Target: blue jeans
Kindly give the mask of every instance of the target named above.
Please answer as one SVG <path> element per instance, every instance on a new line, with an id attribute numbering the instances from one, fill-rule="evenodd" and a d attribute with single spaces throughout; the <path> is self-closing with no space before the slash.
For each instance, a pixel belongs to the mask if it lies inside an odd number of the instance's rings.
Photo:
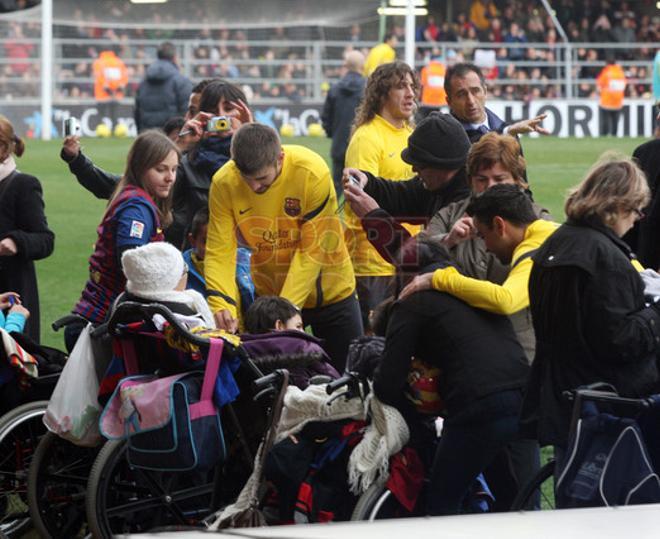
<path id="1" fill-rule="evenodd" d="M 427 503 L 427 512 L 431 515 L 441 515 L 458 514 L 470 486 L 475 479 L 511 441 L 517 439 L 519 428 L 519 415 L 522 398 L 521 390 L 510 390 L 495 393 L 477 400 L 447 419 L 444 423 L 443 432 L 438 444 L 430 476 Z M 510 496 L 515 497 L 515 490 Z"/>

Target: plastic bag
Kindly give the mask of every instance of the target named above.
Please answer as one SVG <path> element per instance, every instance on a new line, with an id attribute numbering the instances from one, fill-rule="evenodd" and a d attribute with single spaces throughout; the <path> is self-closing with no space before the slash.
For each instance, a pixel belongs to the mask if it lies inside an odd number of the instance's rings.
<path id="1" fill-rule="evenodd" d="M 92 447 L 98 445 L 101 440 L 98 423 L 100 408 L 97 399 L 99 384 L 96 374 L 90 333 L 92 329 L 91 322 L 82 331 L 60 375 L 59 379 L 49 402 L 43 421 L 47 428 L 52 432 L 78 446 Z"/>

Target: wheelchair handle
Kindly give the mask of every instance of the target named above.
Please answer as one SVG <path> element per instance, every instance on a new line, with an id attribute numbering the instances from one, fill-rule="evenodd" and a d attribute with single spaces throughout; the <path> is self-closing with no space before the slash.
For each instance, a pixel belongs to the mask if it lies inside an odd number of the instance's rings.
<path id="1" fill-rule="evenodd" d="M 653 402 L 651 398 L 634 398 L 620 397 L 617 393 L 610 391 L 601 391 L 588 388 L 583 389 L 568 390 L 563 392 L 563 397 L 569 401 L 581 401 L 586 400 L 595 402 L 624 405 L 642 409 L 649 408 Z"/>
<path id="2" fill-rule="evenodd" d="M 71 313 L 56 320 L 52 322 L 51 327 L 54 331 L 58 331 L 62 328 L 70 325 L 76 322 L 83 322 L 86 324 L 89 322 L 85 318 L 78 314 Z"/>
<path id="3" fill-rule="evenodd" d="M 281 382 L 284 377 L 284 373 L 287 372 L 285 369 L 278 369 L 265 376 L 263 376 L 253 381 L 253 389 L 255 393 L 259 393 L 270 386 L 279 386 Z"/>
<path id="4" fill-rule="evenodd" d="M 327 384 L 326 389 L 326 394 L 331 395 L 340 388 L 346 386 L 350 385 L 356 379 L 356 375 L 353 373 L 349 373 L 343 375 L 339 378 Z"/>

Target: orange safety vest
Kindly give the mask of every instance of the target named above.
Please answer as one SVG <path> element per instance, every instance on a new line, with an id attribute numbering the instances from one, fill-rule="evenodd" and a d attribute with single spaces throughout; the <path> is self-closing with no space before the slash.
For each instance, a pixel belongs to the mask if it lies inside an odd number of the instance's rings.
<path id="1" fill-rule="evenodd" d="M 603 68 L 596 81 L 600 94 L 600 107 L 606 109 L 618 110 L 622 108 L 625 90 L 627 81 L 622 67 L 616 64 L 611 64 Z"/>
<path id="2" fill-rule="evenodd" d="M 447 105 L 444 87 L 444 81 L 446 68 L 444 64 L 436 60 L 433 60 L 421 70 L 421 82 L 422 88 L 421 101 L 423 105 L 438 106 Z"/>
<path id="3" fill-rule="evenodd" d="M 125 96 L 123 92 L 128 82 L 128 76 L 126 67 L 123 61 L 112 51 L 102 51 L 98 59 L 94 61 L 93 65 L 94 83 L 94 95 L 97 100 L 122 99 Z"/>

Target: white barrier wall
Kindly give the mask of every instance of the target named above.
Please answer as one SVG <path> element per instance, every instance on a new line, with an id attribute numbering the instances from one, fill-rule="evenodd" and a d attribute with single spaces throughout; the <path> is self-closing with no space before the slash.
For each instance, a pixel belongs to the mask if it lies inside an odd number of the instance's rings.
<path id="1" fill-rule="evenodd" d="M 488 101 L 487 106 L 505 120 L 510 122 L 544 113 L 548 115 L 543 125 L 556 137 L 597 137 L 599 132 L 599 122 L 598 103 L 594 100 L 576 99 L 572 100 L 540 100 L 527 103 L 519 101 Z M 86 104 L 53 103 L 53 137 L 61 136 L 62 120 L 72 116 L 81 119 L 83 136 L 95 136 L 96 125 L 106 123 L 111 129 L 115 123 L 125 123 L 129 128 L 130 135 L 135 133 L 132 102 L 117 103 L 113 120 L 109 116 L 110 109 L 107 104 L 90 103 Z M 253 105 L 256 121 L 270 125 L 278 129 L 284 123 L 292 124 L 295 134 L 307 135 L 309 124 L 318 123 L 322 103 L 299 104 Z M 618 136 L 647 137 L 652 136 L 655 114 L 652 100 L 626 100 L 619 124 Z M 40 104 L 22 104 L 15 102 L 0 102 L 0 112 L 11 120 L 18 133 L 23 136 L 40 138 Z"/>
<path id="2" fill-rule="evenodd" d="M 527 103 L 520 102 L 498 101 L 488 102 L 488 107 L 508 122 L 523 118 L 529 118 L 544 113 L 548 115 L 543 125 L 555 136 L 562 137 L 593 137 L 599 135 L 599 108 L 596 100 L 580 99 L 572 100 L 540 100 Z M 649 100 L 632 99 L 625 101 L 619 122 L 618 136 L 633 137 L 650 137 L 653 131 L 655 116 L 653 102 Z M 531 136 L 540 136 L 536 134 Z"/>

